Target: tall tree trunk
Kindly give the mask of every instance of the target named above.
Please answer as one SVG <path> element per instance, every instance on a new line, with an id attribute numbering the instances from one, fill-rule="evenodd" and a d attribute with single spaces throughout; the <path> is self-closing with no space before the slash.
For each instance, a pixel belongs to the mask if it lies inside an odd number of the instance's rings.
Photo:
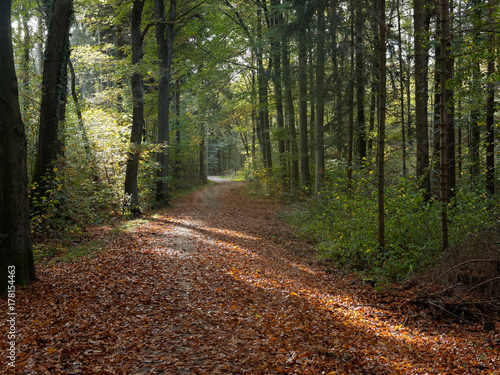
<path id="1" fill-rule="evenodd" d="M 357 10 L 355 22 L 355 44 L 356 56 L 355 58 L 356 62 L 355 69 L 356 91 L 357 134 L 359 163 L 364 164 L 366 160 L 366 139 L 365 118 L 364 101 L 365 91 L 364 70 L 364 51 L 362 30 L 363 28 L 363 5 L 361 4 L 361 0 L 356 0 L 356 6 Z"/>
<path id="2" fill-rule="evenodd" d="M 170 93 L 170 87 L 172 56 L 174 33 L 174 23 L 176 16 L 176 0 L 170 0 L 170 4 L 168 21 L 168 25 L 165 24 L 165 8 L 163 0 L 154 0 L 156 24 L 155 29 L 158 51 L 160 78 L 158 88 L 158 108 L 157 137 L 156 142 L 161 150 L 156 152 L 156 161 L 159 165 L 159 169 L 157 173 L 156 198 L 157 202 L 164 206 L 169 205 L 169 144 L 169 115 Z"/>
<path id="3" fill-rule="evenodd" d="M 347 169 L 348 189 L 350 195 L 352 188 L 352 166 L 353 162 L 354 130 L 354 70 L 355 30 L 354 26 L 355 22 L 355 13 L 354 9 L 355 5 L 355 0 L 351 0 L 351 6 L 350 43 L 350 68 L 349 91 L 349 118 L 348 141 Z"/>
<path id="4" fill-rule="evenodd" d="M 405 178 L 407 174 L 407 149 L 406 144 L 405 109 L 405 104 L 404 100 L 405 96 L 405 81 L 404 76 L 403 53 L 402 42 L 401 27 L 400 0 L 397 0 L 397 8 L 398 36 L 398 53 L 400 80 L 400 93 L 401 124 L 402 146 L 402 173 Z"/>
<path id="5" fill-rule="evenodd" d="M 441 168 L 440 179 L 441 201 L 441 240 L 443 249 L 448 248 L 448 220 L 447 213 L 449 197 L 448 198 L 447 174 L 445 173 L 447 165 L 447 123 L 449 114 L 448 109 L 448 104 L 446 100 L 446 95 L 441 95 L 440 100 L 440 162 Z M 440 65 L 441 69 L 440 77 L 441 89 L 445 89 L 448 74 L 447 73 L 448 48 L 446 48 L 449 35 L 449 4 L 448 0 L 440 0 L 439 7 L 439 15 L 441 35 L 440 37 L 441 51 Z"/>
<path id="6" fill-rule="evenodd" d="M 452 13 L 453 5 L 453 0 L 448 0 L 448 18 L 446 23 L 447 33 L 445 49 L 446 47 L 446 77 L 445 86 L 441 86 L 441 92 L 444 92 L 446 107 L 446 120 L 445 124 L 446 130 L 446 167 L 445 171 L 447 180 L 447 197 L 448 201 L 454 197 L 456 185 L 456 167 L 455 144 L 455 127 L 454 114 L 455 110 L 454 97 L 454 90 L 448 83 L 452 81 L 454 69 L 454 59 L 450 51 L 451 47 L 452 24 L 450 14 Z"/>
<path id="7" fill-rule="evenodd" d="M 380 57 L 378 55 L 379 51 L 376 47 L 372 56 L 372 68 L 371 91 L 370 109 L 369 116 L 369 132 L 372 133 L 375 128 L 375 118 L 378 117 L 378 107 L 377 107 L 379 96 L 379 85 L 380 87 L 379 78 L 379 61 Z M 372 27 L 374 38 L 374 45 L 378 47 L 380 43 L 379 40 L 379 8 L 378 10 L 379 3 L 375 1 L 373 12 L 376 13 L 376 16 L 372 17 Z M 367 141 L 367 154 L 371 154 L 373 147 L 373 139 L 370 137 Z"/>
<path id="8" fill-rule="evenodd" d="M 57 158 L 59 129 L 59 114 L 60 104 L 63 100 L 66 90 L 65 83 L 67 83 L 67 66 L 69 55 L 69 33 L 73 8 L 73 0 L 55 0 L 51 12 L 49 29 L 44 60 L 42 87 L 42 94 L 40 110 L 40 120 L 36 159 L 34 170 L 33 181 L 36 186 L 35 195 L 44 196 L 46 191 L 53 188 L 50 185 L 54 177 L 54 164 Z"/>
<path id="9" fill-rule="evenodd" d="M 273 73 L 272 78 L 273 82 L 276 107 L 277 125 L 279 137 L 278 140 L 278 147 L 280 167 L 281 168 L 282 186 L 285 183 L 286 171 L 285 146 L 284 133 L 284 122 L 283 99 L 281 76 L 281 49 L 279 33 L 282 27 L 282 16 L 279 10 L 280 0 L 271 0 L 272 12 L 272 19 L 271 42 L 271 49 Z"/>
<path id="10" fill-rule="evenodd" d="M 488 49 L 487 84 L 487 96 L 486 119 L 486 189 L 492 196 L 495 192 L 495 139 L 494 134 L 495 92 L 494 78 L 495 68 L 495 62 L 494 45 L 495 41 L 493 13 L 497 8 L 493 5 L 494 1 L 489 0 L 489 23 L 490 31 L 488 35 Z"/>
<path id="11" fill-rule="evenodd" d="M 272 160 L 270 136 L 269 111 L 268 94 L 268 76 L 264 67 L 263 54 L 263 50 L 262 46 L 258 46 L 256 55 L 258 67 L 258 75 L 257 79 L 258 83 L 259 108 L 258 112 L 259 116 L 259 121 L 261 145 L 262 151 L 264 168 L 270 173 L 272 169 Z M 257 27 L 258 31 L 258 38 L 262 40 L 262 22 L 260 9 L 257 10 L 258 23 Z"/>
<path id="12" fill-rule="evenodd" d="M 299 181 L 299 168 L 298 153 L 297 136 L 295 124 L 295 110 L 293 101 L 292 90 L 291 74 L 290 59 L 288 49 L 288 38 L 286 33 L 283 33 L 282 48 L 283 74 L 283 81 L 285 92 L 285 101 L 286 117 L 290 140 L 290 157 L 291 161 L 290 182 L 290 186 L 297 186 Z"/>
<path id="13" fill-rule="evenodd" d="M 309 167 L 308 127 L 307 108 L 307 52 L 306 29 L 302 22 L 298 30 L 298 56 L 299 64 L 298 68 L 299 90 L 299 139 L 300 161 L 301 184 L 306 187 L 311 186 L 311 179 Z"/>
<path id="14" fill-rule="evenodd" d="M 207 179 L 207 174 L 205 162 L 205 147 L 206 147 L 205 142 L 206 134 L 202 124 L 201 126 L 201 140 L 199 144 L 199 167 L 200 165 L 199 171 L 200 179 L 202 183 L 206 183 Z"/>
<path id="15" fill-rule="evenodd" d="M 480 122 L 480 104 L 474 104 L 470 115 L 471 119 L 469 140 L 470 172 L 472 181 L 477 182 L 480 174 L 480 152 L 481 134 L 479 121 Z M 473 69 L 472 76 L 472 89 L 470 90 L 471 100 L 473 103 L 475 97 L 480 89 L 479 83 L 481 75 L 481 63 L 479 59 L 476 59 L 472 69 Z M 474 15 L 475 20 L 474 25 L 476 29 L 480 29 L 481 15 L 481 9 L 480 11 L 481 0 L 473 0 L 472 5 L 475 10 Z M 474 42 L 479 46 L 481 42 L 481 32 L 477 30 L 474 37 Z"/>
<path id="16" fill-rule="evenodd" d="M 385 188 L 385 134 L 386 108 L 386 31 L 385 0 L 379 0 L 380 37 L 379 56 L 379 65 L 380 69 L 379 82 L 380 86 L 379 91 L 379 110 L 378 133 L 378 149 L 377 153 L 378 169 L 378 239 L 379 245 L 382 250 L 385 249 L 385 206 L 384 202 Z"/>
<path id="17" fill-rule="evenodd" d="M 175 124 L 175 153 L 174 174 L 177 179 L 181 177 L 182 164 L 181 159 L 181 135 L 180 112 L 180 95 L 181 97 L 180 88 L 180 84 L 179 79 L 176 79 L 174 86 L 174 102 Z"/>
<path id="18" fill-rule="evenodd" d="M 27 285 L 36 279 L 32 249 L 28 195 L 27 160 L 27 142 L 19 104 L 19 96 L 12 44 L 11 21 L 11 0 L 0 1 L 0 161 L 0 205 L 0 293 L 15 293 L 14 281 L 18 284 Z"/>
<path id="19" fill-rule="evenodd" d="M 430 199 L 431 192 L 430 187 L 429 160 L 429 142 L 427 113 L 428 93 L 427 84 L 428 62 L 428 39 L 426 36 L 426 17 L 428 20 L 428 13 L 425 8 L 426 2 L 423 0 L 414 0 L 414 18 L 415 38 L 414 42 L 415 56 L 415 118 L 416 152 L 417 156 L 416 173 L 421 187 L 424 191 L 424 200 Z"/>
<path id="20" fill-rule="evenodd" d="M 318 30 L 317 41 L 316 87 L 316 106 L 315 129 L 315 136 L 316 140 L 315 145 L 316 162 L 315 171 L 315 190 L 317 194 L 322 187 L 324 176 L 325 163 L 324 156 L 324 121 L 325 99 L 324 79 L 325 59 L 325 28 L 326 30 L 324 11 L 325 13 L 325 1 L 320 0 L 318 5 L 317 14 L 317 24 Z"/>
<path id="21" fill-rule="evenodd" d="M 130 149 L 127 160 L 124 191 L 126 198 L 130 200 L 130 210 L 132 214 L 140 213 L 139 202 L 139 195 L 137 179 L 144 122 L 143 78 L 138 67 L 143 55 L 143 38 L 141 30 L 142 13 L 143 11 L 145 0 L 134 0 L 131 19 L 131 32 L 132 64 L 134 67 L 131 79 L 132 99 L 133 104 L 132 125 L 130 140 Z"/>

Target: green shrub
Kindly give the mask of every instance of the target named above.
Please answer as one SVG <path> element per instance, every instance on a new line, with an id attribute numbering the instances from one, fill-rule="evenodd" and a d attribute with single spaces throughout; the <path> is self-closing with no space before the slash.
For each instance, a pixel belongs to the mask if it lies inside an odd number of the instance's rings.
<path id="1" fill-rule="evenodd" d="M 293 205 L 284 215 L 299 236 L 318 242 L 317 248 L 318 256 L 333 263 L 337 266 L 363 272 L 382 284 L 403 280 L 427 269 L 435 263 L 442 252 L 440 240 L 440 204 L 434 200 L 425 202 L 416 180 L 412 178 L 399 179 L 385 189 L 386 246 L 384 250 L 379 249 L 378 241 L 377 192 L 373 174 L 361 171 L 353 171 L 354 178 L 351 193 L 347 193 L 345 175 L 336 168 L 331 168 L 328 172 L 324 188 L 318 195 L 307 200 Z M 449 206 L 450 244 L 457 243 L 476 231 L 495 225 L 498 220 L 498 208 L 494 199 L 488 198 L 485 192 L 474 192 L 464 188 L 457 191 L 455 197 Z"/>

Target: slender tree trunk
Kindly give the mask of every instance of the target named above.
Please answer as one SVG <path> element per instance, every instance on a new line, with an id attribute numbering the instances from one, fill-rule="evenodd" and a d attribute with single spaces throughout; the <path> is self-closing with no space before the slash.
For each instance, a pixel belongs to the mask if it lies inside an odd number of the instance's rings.
<path id="1" fill-rule="evenodd" d="M 134 68 L 131 79 L 132 97 L 133 104 L 132 125 L 130 140 L 130 149 L 126 165 L 126 170 L 124 192 L 127 199 L 130 199 L 130 210 L 132 214 L 140 213 L 139 202 L 139 195 L 137 178 L 140 154 L 140 148 L 142 140 L 144 120 L 143 78 L 138 67 L 143 55 L 143 37 L 141 31 L 142 14 L 145 0 L 134 0 L 131 19 L 131 31 L 132 63 Z"/>
<path id="2" fill-rule="evenodd" d="M 45 196 L 46 190 L 52 189 L 51 184 L 54 177 L 54 164 L 57 158 L 59 129 L 59 114 L 60 104 L 63 100 L 66 88 L 64 84 L 67 80 L 67 66 L 69 55 L 69 34 L 71 19 L 73 11 L 73 0 L 55 0 L 52 8 L 47 42 L 44 61 L 41 104 L 40 109 L 40 122 L 36 157 L 33 181 L 36 186 L 35 195 Z"/>
<path id="3" fill-rule="evenodd" d="M 379 0 L 380 37 L 379 56 L 380 75 L 379 80 L 380 85 L 379 92 L 378 149 L 378 207 L 378 240 L 380 248 L 383 250 L 385 249 L 385 204 L 384 200 L 385 192 L 385 134 L 386 108 L 386 31 L 385 0 Z"/>
<path id="4" fill-rule="evenodd" d="M 471 120 L 469 140 L 470 170 L 472 181 L 476 182 L 479 178 L 480 172 L 480 152 L 481 134 L 479 120 L 480 122 L 480 104 L 473 105 L 470 116 Z M 477 58 L 473 67 L 472 80 L 471 101 L 474 101 L 474 97 L 480 89 L 479 82 L 481 75 L 481 62 Z M 474 26 L 477 28 L 482 27 L 478 25 L 481 19 L 481 13 L 480 8 L 481 0 L 473 0 L 472 5 L 475 9 L 474 16 L 476 20 Z M 476 31 L 474 38 L 474 42 L 479 46 L 481 42 L 481 31 Z"/>
<path id="5" fill-rule="evenodd" d="M 181 94 L 180 85 L 179 79 L 176 79 L 174 87 L 174 102 L 175 124 L 175 136 L 176 134 L 175 143 L 175 153 L 174 174 L 177 178 L 181 177 L 182 168 L 181 155 L 181 135 L 180 112 L 180 98 Z"/>
<path id="6" fill-rule="evenodd" d="M 489 0 L 489 24 L 491 30 L 488 35 L 488 50 L 489 54 L 487 70 L 487 96 L 486 119 L 486 189 L 492 196 L 495 192 L 495 138 L 494 134 L 495 94 L 494 76 L 495 70 L 495 56 L 494 51 L 495 35 L 493 30 L 494 26 L 493 13 L 496 9 L 494 5 L 495 1 Z"/>
<path id="7" fill-rule="evenodd" d="M 448 0 L 448 18 L 446 24 L 447 29 L 446 46 L 446 69 L 445 86 L 441 86 L 441 92 L 444 92 L 446 107 L 446 120 L 445 124 L 446 130 L 446 167 L 445 171 L 447 180 L 447 198 L 449 202 L 454 197 L 456 185 L 456 170 L 455 141 L 455 126 L 454 115 L 455 109 L 453 88 L 447 83 L 451 81 L 453 77 L 454 67 L 454 59 L 450 51 L 451 45 L 452 24 L 450 15 L 453 9 L 453 0 Z"/>
<path id="8" fill-rule="evenodd" d="M 306 187 L 311 186 L 311 179 L 309 167 L 308 129 L 307 106 L 307 51 L 306 30 L 304 25 L 300 25 L 298 31 L 298 56 L 299 64 L 298 68 L 299 90 L 299 139 L 300 161 L 301 184 Z"/>
<path id="9" fill-rule="evenodd" d="M 416 173 L 421 187 L 424 191 L 424 200 L 430 199 L 431 194 L 430 185 L 429 162 L 429 142 L 427 113 L 428 93 L 427 84 L 428 62 L 428 53 L 429 49 L 426 34 L 426 19 L 428 16 L 425 7 L 426 2 L 423 0 L 414 0 L 414 18 L 415 38 L 414 42 L 415 56 L 415 118 L 416 152 L 417 156 Z"/>
<path id="10" fill-rule="evenodd" d="M 440 100 L 440 162 L 441 168 L 440 179 L 441 201 L 441 240 L 443 249 L 448 248 L 448 222 L 447 211 L 449 196 L 448 198 L 447 174 L 445 173 L 447 164 L 447 128 L 446 126 L 449 116 L 446 98 L 446 95 L 441 95 Z M 449 5 L 448 0 L 440 0 L 439 7 L 440 31 L 441 29 L 440 43 L 442 47 L 440 63 L 441 69 L 440 77 L 441 89 L 444 90 L 447 78 L 447 71 L 448 50 L 446 47 L 449 35 Z"/>
<path id="11" fill-rule="evenodd" d="M 352 186 L 353 143 L 354 141 L 354 48 L 355 50 L 354 43 L 355 34 L 354 29 L 354 14 L 355 0 L 351 0 L 351 19 L 350 32 L 351 36 L 350 41 L 350 69 L 349 92 L 349 119 L 348 142 L 347 170 L 348 186 L 348 190 L 351 194 Z"/>
<path id="12" fill-rule="evenodd" d="M 27 145 L 25 131 L 20 109 L 18 88 L 13 55 L 11 25 L 11 0 L 0 1 L 0 146 L 0 190 L 0 293 L 15 293 L 14 283 L 26 285 L 36 280 L 32 248 L 28 196 L 27 157 Z"/>
<path id="13" fill-rule="evenodd" d="M 272 77 L 273 81 L 275 101 L 276 105 L 277 126 L 279 134 L 278 143 L 278 148 L 280 165 L 281 171 L 282 183 L 283 187 L 285 183 L 286 171 L 285 147 L 284 132 L 284 122 L 283 99 L 281 76 L 281 49 L 279 33 L 281 29 L 282 17 L 278 9 L 280 2 L 279 0 L 271 0 L 271 4 L 273 8 L 273 13 L 271 19 L 272 24 L 271 49 L 273 73 Z"/>
<path id="14" fill-rule="evenodd" d="M 202 124 L 201 129 L 201 140 L 199 146 L 199 173 L 201 182 L 204 183 L 207 181 L 207 173 L 205 163 L 205 139 L 206 135 Z"/>
<path id="15" fill-rule="evenodd" d="M 364 57 L 363 34 L 362 36 L 363 28 L 363 10 L 361 0 L 356 0 L 357 8 L 357 12 L 355 22 L 355 42 L 356 58 L 355 56 L 356 63 L 355 67 L 356 91 L 357 136 L 357 138 L 359 161 L 360 165 L 366 163 L 366 136 L 365 121 L 364 98 L 365 94 L 364 67 Z"/>
<path id="16" fill-rule="evenodd" d="M 316 140 L 315 145 L 316 160 L 315 175 L 315 190 L 317 194 L 322 187 L 324 176 L 325 163 L 324 156 L 324 113 L 325 109 L 324 84 L 325 54 L 325 29 L 326 29 L 324 12 L 326 3 L 322 0 L 319 1 L 317 12 L 317 21 L 318 33 L 316 43 L 317 41 L 317 53 L 316 76 L 316 105 L 315 128 L 315 136 Z"/>
<path id="17" fill-rule="evenodd" d="M 173 23 L 176 17 L 176 0 L 170 0 L 170 4 L 168 21 L 168 25 L 165 25 L 165 8 L 163 0 L 155 0 L 156 35 L 156 39 L 158 47 L 158 52 L 160 75 L 158 90 L 158 112 L 157 135 L 156 142 L 160 150 L 156 152 L 156 161 L 159 165 L 159 169 L 157 173 L 156 200 L 160 204 L 164 206 L 169 206 L 169 148 L 170 144 L 169 137 L 170 126 L 169 122 L 170 86 L 173 43 L 174 37 L 174 27 Z"/>
<path id="18" fill-rule="evenodd" d="M 379 61 L 380 57 L 378 55 L 379 51 L 376 48 L 372 56 L 372 66 L 371 93 L 370 107 L 369 120 L 369 132 L 372 133 L 375 128 L 375 118 L 378 117 L 378 110 L 379 88 L 380 85 L 379 80 Z M 377 46 L 380 44 L 379 39 L 379 22 L 378 15 L 379 11 L 378 7 L 380 3 L 376 1 L 373 5 L 374 7 L 373 12 L 376 13 L 376 16 L 372 17 L 372 27 L 374 38 L 374 45 Z M 367 154 L 371 155 L 373 147 L 373 139 L 370 137 L 367 141 Z"/>
<path id="19" fill-rule="evenodd" d="M 285 90 L 285 101 L 286 117 L 290 140 L 290 157 L 291 161 L 290 184 L 293 187 L 298 185 L 299 179 L 299 169 L 298 154 L 297 137 L 295 123 L 295 110 L 293 101 L 292 90 L 291 74 L 290 59 L 288 51 L 288 39 L 286 33 L 283 33 L 282 48 L 283 74 L 283 82 Z"/>
<path id="20" fill-rule="evenodd" d="M 406 144 L 405 109 L 405 104 L 404 100 L 405 90 L 404 69 L 403 60 L 403 50 L 402 46 L 401 25 L 400 2 L 401 0 L 397 0 L 397 8 L 398 36 L 398 53 L 400 76 L 400 94 L 401 124 L 402 146 L 402 173 L 405 178 L 407 174 L 407 149 Z"/>
<path id="21" fill-rule="evenodd" d="M 268 102 L 268 79 L 264 65 L 262 47 L 259 47 L 256 54 L 258 66 L 258 85 L 259 107 L 258 111 L 259 115 L 260 134 L 263 157 L 264 168 L 270 173 L 272 169 L 271 141 L 270 143 L 269 107 Z M 258 31 L 259 39 L 262 39 L 262 27 L 261 12 L 259 8 L 257 11 L 258 21 Z"/>

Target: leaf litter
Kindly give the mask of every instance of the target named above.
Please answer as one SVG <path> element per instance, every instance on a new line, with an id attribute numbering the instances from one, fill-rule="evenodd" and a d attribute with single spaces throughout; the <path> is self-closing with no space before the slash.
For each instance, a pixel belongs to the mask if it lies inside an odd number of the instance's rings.
<path id="1" fill-rule="evenodd" d="M 16 366 L 12 373 L 27 374 L 401 374 L 500 374 L 500 344 L 498 332 L 483 332 L 479 327 L 432 320 L 413 313 L 410 297 L 403 295 L 389 303 L 371 287 L 344 273 L 324 269 L 310 260 L 308 244 L 296 239 L 287 225 L 276 219 L 274 214 L 283 207 L 276 202 L 248 197 L 242 188 L 243 183 L 227 182 L 197 192 L 175 201 L 174 206 L 144 220 L 133 229 L 109 240 L 106 249 L 94 258 L 73 263 L 40 265 L 37 270 L 40 280 L 29 287 L 18 288 L 16 298 Z M 6 301 L 0 315 L 3 333 L 8 331 Z M 95 228 L 95 236 L 107 236 L 106 228 Z M 0 340 L 0 350 L 7 353 L 8 340 Z"/>

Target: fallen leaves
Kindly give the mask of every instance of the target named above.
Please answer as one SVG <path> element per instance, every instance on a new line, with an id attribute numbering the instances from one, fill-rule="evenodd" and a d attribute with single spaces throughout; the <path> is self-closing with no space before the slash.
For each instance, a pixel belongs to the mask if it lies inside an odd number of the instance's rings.
<path id="1" fill-rule="evenodd" d="M 41 281 L 28 288 L 21 288 L 17 296 L 17 373 L 40 374 L 186 374 L 221 374 L 225 373 L 252 374 L 447 374 L 500 373 L 498 334 L 469 330 L 465 325 L 441 326 L 437 323 L 409 317 L 408 307 L 398 302 L 382 305 L 381 298 L 369 287 L 339 273 L 328 273 L 308 262 L 291 249 L 304 249 L 308 246 L 295 239 L 287 227 L 272 217 L 279 207 L 276 203 L 248 198 L 240 191 L 238 183 L 226 183 L 178 200 L 173 208 L 135 226 L 132 231 L 109 242 L 108 247 L 95 258 L 77 263 L 38 267 Z M 6 308 L 0 312 L 0 325 L 6 325 Z M 0 349 L 6 351 L 6 340 L 0 340 Z"/>

